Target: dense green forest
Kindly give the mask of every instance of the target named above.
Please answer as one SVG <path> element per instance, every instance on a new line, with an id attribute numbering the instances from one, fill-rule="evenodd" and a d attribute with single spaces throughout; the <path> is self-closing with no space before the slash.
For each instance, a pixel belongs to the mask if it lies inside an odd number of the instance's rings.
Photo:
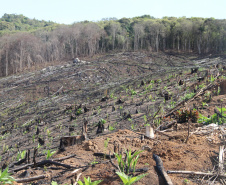
<path id="1" fill-rule="evenodd" d="M 71 25 L 62 25 L 47 21 L 39 21 L 34 19 L 30 19 L 22 15 L 6 14 L 0 20 L 0 76 L 6 76 L 14 74 L 39 63 L 57 61 L 75 58 L 81 56 L 91 56 L 95 54 L 113 51 L 131 51 L 144 50 L 157 52 L 162 51 L 195 52 L 199 54 L 222 53 L 226 53 L 226 20 L 210 18 L 201 18 L 195 17 L 189 18 L 183 17 L 179 18 L 173 17 L 163 17 L 161 20 L 148 15 L 131 18 L 123 18 L 118 20 L 115 18 L 107 18 L 97 22 L 84 21 L 75 23 Z"/>
<path id="2" fill-rule="evenodd" d="M 0 20 L 0 36 L 7 33 L 13 33 L 21 31 L 28 31 L 30 32 L 38 29 L 47 27 L 48 28 L 52 28 L 56 25 L 57 25 L 56 23 L 49 21 L 43 21 L 45 20 L 40 21 L 35 19 L 28 19 L 30 18 L 23 16 L 25 15 L 8 14 L 4 14 Z"/>

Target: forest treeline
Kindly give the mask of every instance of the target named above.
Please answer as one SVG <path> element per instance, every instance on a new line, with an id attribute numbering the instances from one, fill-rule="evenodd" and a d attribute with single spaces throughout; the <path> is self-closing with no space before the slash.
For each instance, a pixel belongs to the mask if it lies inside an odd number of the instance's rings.
<path id="1" fill-rule="evenodd" d="M 97 22 L 84 21 L 75 23 L 71 25 L 62 25 L 47 21 L 39 21 L 34 19 L 30 19 L 22 15 L 6 14 L 0 20 L 0 76 L 7 76 L 24 70 L 40 63 L 72 59 L 81 56 L 91 56 L 98 53 L 103 53 L 116 50 L 119 51 L 135 51 L 140 50 L 157 51 L 166 51 L 170 50 L 188 52 L 195 52 L 199 54 L 218 53 L 224 53 L 226 50 L 226 20 L 210 18 L 163 17 L 161 20 L 148 15 L 138 17 L 117 19 L 115 18 L 107 18 Z"/>

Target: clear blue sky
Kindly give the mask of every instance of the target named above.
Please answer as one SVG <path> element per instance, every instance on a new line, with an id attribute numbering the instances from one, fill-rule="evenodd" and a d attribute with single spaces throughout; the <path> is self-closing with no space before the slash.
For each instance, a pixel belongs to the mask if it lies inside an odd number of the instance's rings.
<path id="1" fill-rule="evenodd" d="M 123 17 L 129 18 L 146 14 L 159 18 L 166 16 L 183 17 L 181 16 L 192 17 L 213 17 L 219 19 L 226 19 L 226 0 L 1 0 L 0 7 L 0 18 L 4 13 L 13 14 L 22 14 L 30 18 L 35 18 L 39 20 L 50 20 L 59 23 L 72 24 L 73 22 L 84 21 L 82 20 L 97 21 L 103 19 L 101 18 L 115 17 L 119 19 Z"/>

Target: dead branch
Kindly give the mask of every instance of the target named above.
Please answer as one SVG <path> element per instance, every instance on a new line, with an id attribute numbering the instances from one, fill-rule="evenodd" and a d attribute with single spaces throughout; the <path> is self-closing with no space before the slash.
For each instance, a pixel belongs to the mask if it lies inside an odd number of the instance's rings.
<path id="1" fill-rule="evenodd" d="M 163 166 L 163 163 L 160 157 L 154 154 L 153 153 L 153 157 L 156 162 L 156 166 L 161 175 L 164 179 L 166 181 L 167 185 L 173 185 L 173 184 L 170 178 L 167 174 Z"/>
<path id="2" fill-rule="evenodd" d="M 197 175 L 212 176 L 217 176 L 221 177 L 226 178 L 226 175 L 223 174 L 213 173 L 197 172 L 191 171 L 172 171 L 168 170 L 167 173 L 170 174 L 186 174 Z"/>
<path id="3" fill-rule="evenodd" d="M 170 127 L 176 123 L 178 122 L 176 120 L 172 120 L 174 121 L 171 121 L 164 123 L 159 126 L 158 126 L 156 130 L 160 130 L 158 129 L 163 130 L 164 130 Z"/>
<path id="4" fill-rule="evenodd" d="M 77 185 L 77 181 L 78 182 L 80 177 L 82 173 L 80 173 L 77 175 L 76 182 L 75 181 L 74 185 Z"/>
<path id="5" fill-rule="evenodd" d="M 76 156 L 76 154 L 71 154 L 73 155 L 65 156 L 66 157 L 52 159 L 52 161 L 60 161 L 68 159 Z"/>
<path id="6" fill-rule="evenodd" d="M 14 180 L 18 183 L 22 183 L 29 182 L 36 180 L 43 179 L 47 176 L 44 175 L 40 175 L 38 176 L 27 178 L 20 179 L 16 179 Z"/>
<path id="7" fill-rule="evenodd" d="M 62 164 L 64 165 L 60 165 L 63 163 L 58 163 L 54 161 L 61 161 L 75 156 L 75 154 L 72 155 L 68 156 L 67 156 L 60 158 L 52 159 L 54 160 L 44 160 L 47 165 L 46 161 L 47 162 L 48 161 L 50 165 L 51 164 L 54 164 L 55 162 L 55 165 L 59 164 L 58 166 L 68 167 L 70 166 L 69 165 L 64 166 L 66 165 Z M 29 163 L 31 164 L 27 164 L 23 166 L 17 167 L 19 168 L 10 169 L 9 172 L 11 173 L 15 171 L 15 172 L 18 171 L 22 170 L 34 165 L 34 163 Z M 36 165 L 39 166 L 44 165 L 43 162 L 44 161 L 39 161 L 41 162 L 37 162 Z M 75 168 L 71 166 L 70 167 L 71 168 Z M 51 161 L 53 162 L 50 162 Z"/>
<path id="8" fill-rule="evenodd" d="M 59 93 L 63 88 L 63 86 L 59 88 L 56 93 L 55 93 L 51 96 L 58 95 L 59 95 Z"/>
<path id="9" fill-rule="evenodd" d="M 69 169 L 71 168 L 72 169 L 76 167 L 69 165 L 68 165 L 54 161 L 50 160 L 44 160 L 42 161 L 37 163 L 37 166 L 42 166 L 48 164 L 52 164 L 58 166 L 62 166 Z"/>

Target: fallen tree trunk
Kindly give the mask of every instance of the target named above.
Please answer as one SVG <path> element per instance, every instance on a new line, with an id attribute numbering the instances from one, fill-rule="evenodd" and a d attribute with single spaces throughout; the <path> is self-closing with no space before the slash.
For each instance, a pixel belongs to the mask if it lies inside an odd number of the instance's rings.
<path id="1" fill-rule="evenodd" d="M 167 174 L 163 166 L 163 163 L 160 157 L 154 154 L 153 153 L 153 157 L 156 162 L 156 166 L 161 175 L 164 179 L 166 181 L 167 185 L 173 185 L 173 184 L 170 178 Z"/>

